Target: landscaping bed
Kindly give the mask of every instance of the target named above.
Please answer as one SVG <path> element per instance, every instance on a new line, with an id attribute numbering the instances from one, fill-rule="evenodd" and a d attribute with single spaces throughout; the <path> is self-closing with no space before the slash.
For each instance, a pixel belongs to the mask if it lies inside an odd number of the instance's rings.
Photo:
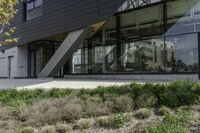
<path id="1" fill-rule="evenodd" d="M 71 90 L 67 89 L 52 89 L 47 91 L 42 89 L 28 90 L 21 90 L 17 91 L 16 89 L 4 90 L 0 90 L 0 133 L 66 133 L 70 132 L 75 133 L 136 133 L 144 132 L 149 133 L 159 133 L 163 132 L 170 133 L 187 133 L 191 132 L 198 133 L 200 132 L 200 83 L 177 81 L 169 84 L 144 84 L 134 83 L 121 86 L 115 86 L 105 87 L 101 86 L 94 89 Z"/>

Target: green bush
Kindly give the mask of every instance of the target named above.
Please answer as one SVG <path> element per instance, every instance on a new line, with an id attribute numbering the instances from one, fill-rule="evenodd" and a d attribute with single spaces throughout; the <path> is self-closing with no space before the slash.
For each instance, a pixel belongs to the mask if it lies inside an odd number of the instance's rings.
<path id="1" fill-rule="evenodd" d="M 167 113 L 172 113 L 172 110 L 169 108 L 165 106 L 161 106 L 163 107 L 160 107 L 159 112 L 160 115 L 165 115 Z"/>
<path id="2" fill-rule="evenodd" d="M 111 128 L 119 128 L 123 126 L 132 119 L 132 114 L 130 113 L 120 113 L 118 114 L 107 116 L 102 117 L 97 119 L 97 122 L 100 127 Z"/>
<path id="3" fill-rule="evenodd" d="M 101 86 L 94 89 L 87 89 L 78 91 L 74 91 L 66 89 L 52 89 L 47 91 L 42 89 L 30 90 L 18 90 L 14 89 L 4 90 L 0 90 L 0 101 L 3 105 L 7 105 L 12 111 L 17 112 L 26 105 L 31 105 L 34 101 L 39 100 L 53 98 L 62 98 L 72 94 L 76 97 L 80 97 L 84 103 L 90 102 L 98 106 L 107 101 L 115 102 L 116 105 L 120 105 L 121 107 L 115 110 L 119 112 L 130 111 L 130 105 L 128 108 L 128 103 L 130 103 L 132 97 L 132 101 L 136 102 L 135 105 L 139 108 L 146 108 L 160 106 L 164 105 L 170 107 L 177 107 L 185 105 L 194 105 L 200 103 L 200 85 L 199 83 L 183 81 L 177 81 L 172 83 L 160 84 L 152 84 L 148 83 L 144 84 L 134 83 L 129 84 L 120 86 L 111 86 L 105 87 Z M 123 107 L 121 103 L 125 97 L 130 99 L 123 105 Z M 88 112 L 89 115 L 92 116 L 96 115 L 95 112 Z M 121 98 L 118 102 L 117 99 Z M 115 106 L 116 109 L 119 106 Z"/>
<path id="4" fill-rule="evenodd" d="M 24 128 L 20 129 L 19 133 L 34 133 L 34 128 L 30 127 L 22 127 Z"/>
<path id="5" fill-rule="evenodd" d="M 124 117 L 122 113 L 115 115 L 113 121 L 114 127 L 119 128 L 123 126 L 126 122 Z"/>
<path id="6" fill-rule="evenodd" d="M 45 89 L 26 90 L 6 89 L 8 90 L 0 90 L 0 102 L 11 107 L 14 111 L 19 110 L 20 107 L 22 106 L 22 107 L 26 104 L 32 104 L 33 102 L 34 101 L 38 99 L 53 98 L 59 98 L 64 97 L 70 94 L 71 94 L 72 91 L 67 89 L 54 89 L 47 91 L 43 90 Z"/>
<path id="7" fill-rule="evenodd" d="M 138 108 L 148 108 L 152 107 L 156 105 L 158 100 L 157 99 L 152 93 L 143 93 L 145 94 L 141 94 L 136 100 L 136 104 Z"/>
<path id="8" fill-rule="evenodd" d="M 162 133 L 160 132 L 165 133 L 187 133 L 191 132 L 189 130 L 189 125 L 191 120 L 191 116 L 192 116 L 191 112 L 187 111 L 180 111 L 175 114 L 169 113 L 165 114 L 165 116 L 163 120 L 163 123 L 159 124 L 154 124 L 148 127 L 146 131 L 148 133 Z"/>
<path id="9" fill-rule="evenodd" d="M 178 107 L 184 105 L 189 105 L 198 104 L 199 102 L 200 95 L 195 91 L 199 90 L 195 87 L 199 86 L 199 83 L 190 82 L 182 81 L 177 81 L 164 86 L 166 87 L 165 88 L 163 92 L 159 94 L 160 99 L 160 103 L 161 105 L 165 105 L 171 107 Z"/>
<path id="10" fill-rule="evenodd" d="M 114 127 L 117 128 L 123 127 L 126 123 L 130 121 L 132 117 L 132 114 L 128 113 L 118 113 L 120 114 L 116 114 L 114 117 L 113 122 Z"/>
<path id="11" fill-rule="evenodd" d="M 146 131 L 146 133 L 189 133 L 189 130 L 186 128 L 180 126 L 168 125 L 166 124 L 162 125 L 158 125 L 154 124 L 156 125 L 152 125 L 149 127 L 148 128 Z"/>

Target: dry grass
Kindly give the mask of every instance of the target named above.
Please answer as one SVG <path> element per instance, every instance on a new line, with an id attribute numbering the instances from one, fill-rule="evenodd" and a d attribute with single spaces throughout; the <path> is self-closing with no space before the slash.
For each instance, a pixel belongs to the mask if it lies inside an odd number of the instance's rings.
<path id="1" fill-rule="evenodd" d="M 144 119 L 149 118 L 152 114 L 153 113 L 151 109 L 143 108 L 140 109 L 136 112 L 135 117 L 139 119 Z"/>
<path id="2" fill-rule="evenodd" d="M 115 108 L 117 112 L 129 112 L 133 111 L 134 105 L 133 99 L 131 97 L 124 95 L 126 96 L 120 96 L 117 98 L 116 99 L 115 104 Z"/>
<path id="3" fill-rule="evenodd" d="M 20 129 L 19 133 L 34 133 L 34 128 L 30 127 L 22 127 L 24 128 Z"/>
<path id="4" fill-rule="evenodd" d="M 95 122 L 94 119 L 80 119 L 77 123 L 77 127 L 80 129 L 87 129 L 93 126 Z"/>
<path id="5" fill-rule="evenodd" d="M 8 108 L 0 104 L 0 120 L 7 120 L 11 118 L 12 114 Z"/>
<path id="6" fill-rule="evenodd" d="M 32 125 L 36 125 L 36 126 L 48 124 L 55 124 L 55 122 L 62 121 L 72 121 L 80 117 L 82 110 L 81 104 L 80 106 L 78 103 L 78 99 L 73 97 L 65 97 L 67 98 L 57 99 L 48 99 L 36 102 L 33 105 L 25 107 L 20 113 L 20 119 L 24 120 L 27 124 Z"/>
<path id="7" fill-rule="evenodd" d="M 156 104 L 158 100 L 153 94 L 149 93 L 143 93 L 145 94 L 141 94 L 136 100 L 136 106 L 139 108 L 148 108 L 152 107 Z"/>
<path id="8" fill-rule="evenodd" d="M 111 128 L 113 125 L 113 116 L 111 115 L 109 116 L 104 116 L 97 119 L 97 125 L 101 127 L 107 128 Z"/>
<path id="9" fill-rule="evenodd" d="M 165 106 L 161 106 L 163 107 L 160 107 L 159 112 L 160 115 L 165 115 L 167 113 L 171 113 L 173 111 L 171 109 Z"/>
<path id="10" fill-rule="evenodd" d="M 56 126 L 56 131 L 59 133 L 67 133 L 72 131 L 72 125 L 68 124 L 58 123 Z"/>
<path id="11" fill-rule="evenodd" d="M 44 126 L 40 132 L 41 133 L 56 133 L 56 130 L 54 126 L 45 126 L 45 128 Z"/>

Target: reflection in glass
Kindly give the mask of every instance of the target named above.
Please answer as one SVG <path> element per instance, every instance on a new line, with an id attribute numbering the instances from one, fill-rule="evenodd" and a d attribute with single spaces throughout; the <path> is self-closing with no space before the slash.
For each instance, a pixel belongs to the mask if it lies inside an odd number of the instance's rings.
<path id="1" fill-rule="evenodd" d="M 173 35 L 190 33 L 200 31 L 200 13 L 200 0 L 175 0 L 173 1 L 168 1 L 167 4 L 167 29 L 165 34 L 166 36 Z"/>
<path id="2" fill-rule="evenodd" d="M 188 35 L 184 35 L 169 37 L 166 38 L 166 42 L 171 44 L 173 51 L 168 51 L 167 49 L 167 54 L 168 52 L 172 52 L 172 54 L 167 59 L 167 72 L 197 72 L 198 70 L 198 41 L 197 34 L 190 34 Z"/>
<path id="3" fill-rule="evenodd" d="M 164 43 L 163 39 L 149 39 L 151 40 L 146 40 L 133 42 L 124 44 L 124 51 L 121 60 L 123 63 L 123 71 L 128 72 L 163 72 L 164 70 Z"/>
<path id="4" fill-rule="evenodd" d="M 121 12 L 114 16 L 92 37 L 84 41 L 87 45 L 84 49 L 82 48 L 76 52 L 72 58 L 73 60 L 73 67 L 74 69 L 72 73 L 114 73 L 118 72 L 141 73 L 167 73 L 198 72 L 198 33 L 200 30 L 200 0 L 166 0 L 166 8 L 164 8 L 164 4 L 158 0 L 154 0 L 153 2 L 160 2 L 151 6 L 141 5 L 144 6 L 134 10 L 130 10 L 123 12 Z M 136 1 L 140 3 L 140 0 Z"/>
<path id="5" fill-rule="evenodd" d="M 162 1 L 160 0 L 126 0 L 122 6 L 118 9 L 118 11 L 122 11 L 131 9 L 139 7 L 144 6 L 158 2 Z"/>

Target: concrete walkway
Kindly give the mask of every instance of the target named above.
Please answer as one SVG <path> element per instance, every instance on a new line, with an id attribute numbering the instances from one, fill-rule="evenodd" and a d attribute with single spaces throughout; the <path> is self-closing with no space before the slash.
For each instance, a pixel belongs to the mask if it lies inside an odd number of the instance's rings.
<path id="1" fill-rule="evenodd" d="M 106 86 L 117 85 L 121 85 L 126 84 L 132 82 L 130 81 L 114 81 L 108 80 L 104 81 L 100 80 L 77 80 L 59 79 L 0 79 L 0 89 L 7 89 L 11 88 L 22 89 L 31 89 L 42 88 L 46 89 L 57 88 L 62 88 L 79 89 L 86 88 L 91 89 L 95 88 L 98 86 Z"/>

